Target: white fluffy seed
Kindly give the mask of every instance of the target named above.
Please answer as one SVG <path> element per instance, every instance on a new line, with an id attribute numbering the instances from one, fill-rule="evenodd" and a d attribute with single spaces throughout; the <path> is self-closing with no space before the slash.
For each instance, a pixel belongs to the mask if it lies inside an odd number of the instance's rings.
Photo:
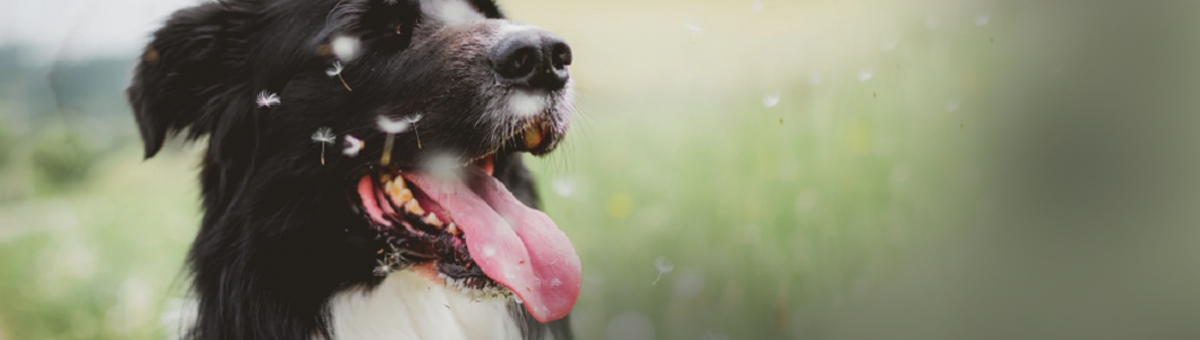
<path id="1" fill-rule="evenodd" d="M 337 58 L 342 61 L 353 61 L 358 55 L 361 43 L 358 38 L 349 36 L 342 35 L 342 36 L 335 37 L 331 43 L 332 51 Z"/>

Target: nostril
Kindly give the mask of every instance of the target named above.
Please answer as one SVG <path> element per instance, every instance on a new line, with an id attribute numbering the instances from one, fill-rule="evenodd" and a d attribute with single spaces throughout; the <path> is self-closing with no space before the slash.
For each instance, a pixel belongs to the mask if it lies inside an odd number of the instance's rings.
<path id="1" fill-rule="evenodd" d="M 551 48 L 552 62 L 555 69 L 562 69 L 572 64 L 572 56 L 570 48 L 566 43 L 559 42 L 553 44 Z"/>
<path id="2" fill-rule="evenodd" d="M 506 78 L 512 79 L 521 78 L 532 73 L 537 66 L 538 52 L 536 48 L 532 47 L 522 47 L 502 55 L 497 63 L 496 68 L 500 75 Z"/>

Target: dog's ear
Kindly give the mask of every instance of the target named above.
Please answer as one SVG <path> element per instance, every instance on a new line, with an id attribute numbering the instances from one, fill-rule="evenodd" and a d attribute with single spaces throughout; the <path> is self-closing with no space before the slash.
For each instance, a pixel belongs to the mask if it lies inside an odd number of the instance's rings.
<path id="1" fill-rule="evenodd" d="M 146 159 L 159 152 L 168 135 L 187 129 L 189 138 L 195 138 L 211 132 L 221 110 L 228 104 L 224 98 L 244 76 L 246 41 L 250 26 L 254 24 L 256 16 L 253 10 L 224 1 L 218 1 L 178 11 L 156 32 L 135 69 L 132 82 L 127 93 L 144 142 Z"/>

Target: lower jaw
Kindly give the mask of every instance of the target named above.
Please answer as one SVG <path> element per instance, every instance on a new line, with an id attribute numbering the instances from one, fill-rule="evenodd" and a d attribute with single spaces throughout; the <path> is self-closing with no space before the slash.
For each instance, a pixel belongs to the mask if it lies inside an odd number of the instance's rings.
<path id="1" fill-rule="evenodd" d="M 423 278 L 457 291 L 474 300 L 491 299 L 512 299 L 516 296 L 511 290 L 483 275 L 474 276 L 454 277 L 438 269 L 439 264 L 435 261 L 414 264 L 402 270 L 412 272 Z"/>
<path id="2" fill-rule="evenodd" d="M 507 288 L 486 276 L 474 261 L 464 262 L 449 260 L 459 254 L 440 254 L 434 259 L 415 259 L 411 257 L 411 250 L 403 247 L 408 246 L 404 241 L 389 241 L 392 237 L 381 233 L 378 237 L 387 243 L 388 250 L 381 251 L 377 257 L 378 265 L 374 274 L 379 277 L 385 277 L 397 271 L 412 271 L 432 281 L 443 284 L 449 287 L 456 288 L 474 297 L 506 297 L 512 294 Z"/>

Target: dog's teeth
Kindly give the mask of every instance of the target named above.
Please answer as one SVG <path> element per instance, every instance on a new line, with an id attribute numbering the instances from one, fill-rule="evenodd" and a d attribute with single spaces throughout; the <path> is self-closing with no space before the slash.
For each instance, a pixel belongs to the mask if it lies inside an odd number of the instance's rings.
<path id="1" fill-rule="evenodd" d="M 390 179 L 384 183 L 387 188 L 406 189 L 407 187 L 404 180 L 401 178 L 393 178 L 395 179 Z"/>
<path id="2" fill-rule="evenodd" d="M 450 222 L 446 228 L 447 232 L 453 235 L 460 235 L 460 230 L 459 230 L 454 222 Z"/>
<path id="3" fill-rule="evenodd" d="M 540 124 L 535 123 L 527 126 L 524 130 L 524 140 L 526 148 L 530 150 L 536 149 L 537 147 L 541 145 L 543 136 L 540 128 Z"/>
<path id="4" fill-rule="evenodd" d="M 442 227 L 443 223 L 433 212 L 427 214 L 423 221 L 426 224 L 438 227 Z"/>
<path id="5" fill-rule="evenodd" d="M 395 204 L 401 204 L 405 205 L 413 199 L 413 194 L 409 189 L 405 189 L 394 186 L 389 188 L 388 192 L 391 198 Z"/>
<path id="6" fill-rule="evenodd" d="M 412 215 L 421 216 L 425 215 L 425 212 L 416 200 L 409 200 L 404 206 L 405 210 Z"/>

